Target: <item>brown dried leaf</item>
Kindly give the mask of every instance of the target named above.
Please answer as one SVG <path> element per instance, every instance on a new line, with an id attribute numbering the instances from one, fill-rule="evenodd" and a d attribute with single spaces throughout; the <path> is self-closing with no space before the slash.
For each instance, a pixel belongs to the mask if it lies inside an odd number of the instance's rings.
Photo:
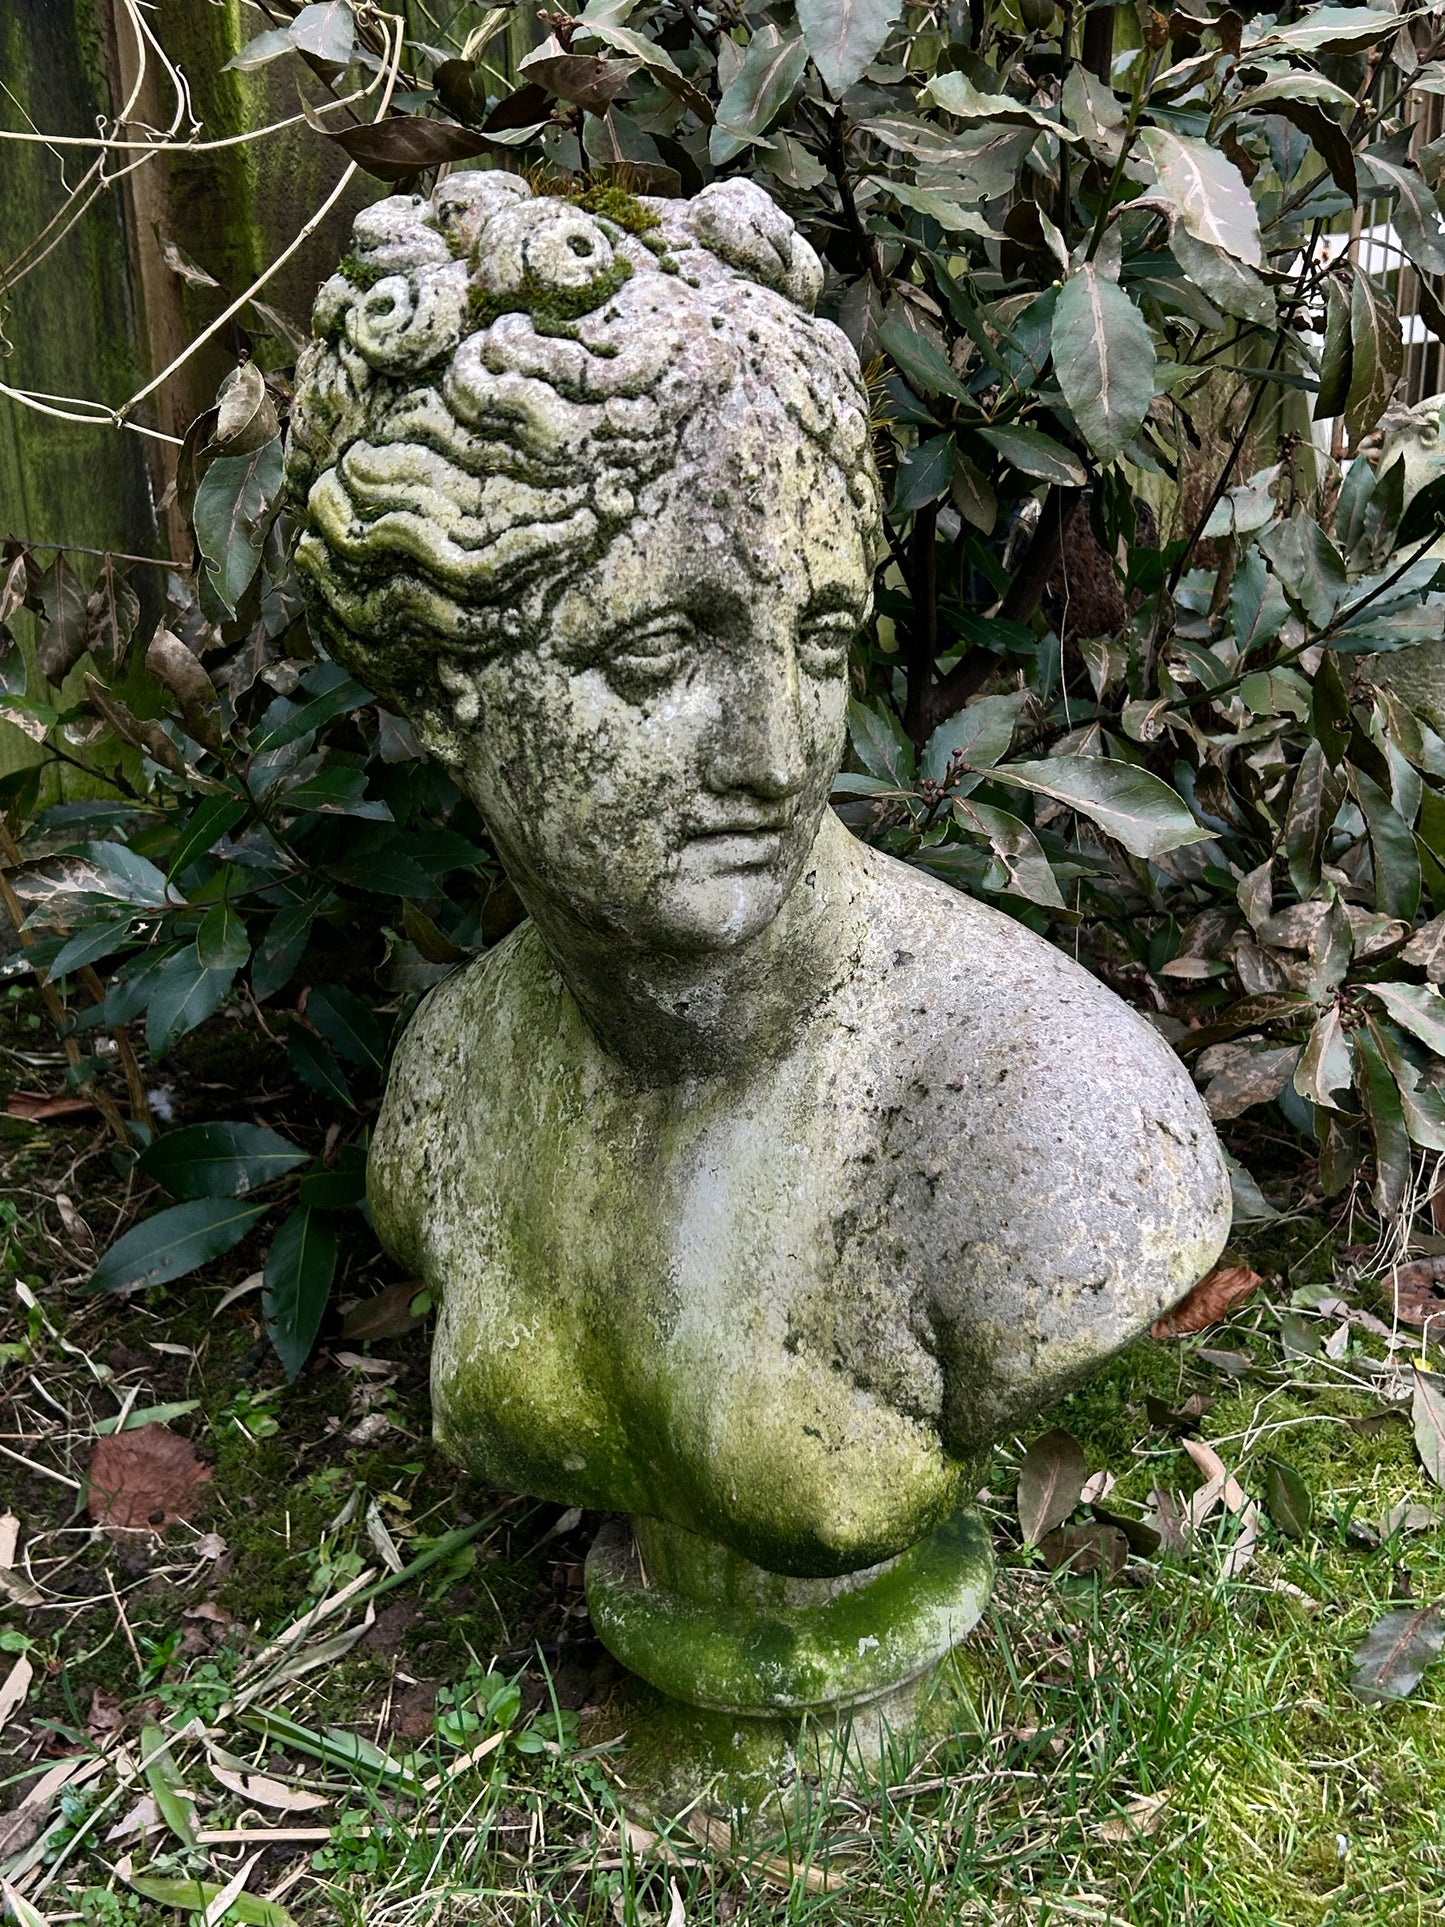
<path id="1" fill-rule="evenodd" d="M 173 1521 L 191 1521 L 203 1500 L 202 1488 L 211 1480 L 211 1468 L 200 1461 L 191 1442 L 156 1422 L 145 1426 L 104 1436 L 97 1442 L 88 1477 L 87 1502 L 90 1516 L 115 1537 L 136 1531 L 160 1533 Z"/>
<path id="2" fill-rule="evenodd" d="M 1056 1427 L 1031 1443 L 1020 1466 L 1016 1498 L 1019 1522 L 1025 1541 L 1036 1544 L 1067 1519 L 1077 1506 L 1088 1472 L 1082 1448 L 1068 1431 Z"/>
<path id="3" fill-rule="evenodd" d="M 1164 1795 L 1137 1794 L 1130 1799 L 1122 1811 L 1096 1826 L 1093 1830 L 1097 1838 L 1107 1842 L 1126 1842 L 1155 1832 L 1165 1818 L 1166 1804 Z"/>
<path id="4" fill-rule="evenodd" d="M 93 1099 L 82 1096 L 66 1096 L 50 1097 L 40 1093 L 12 1092 L 6 1101 L 6 1114 L 12 1117 L 41 1122 L 83 1115 L 94 1112 L 97 1108 Z"/>
<path id="5" fill-rule="evenodd" d="M 1066 1568 L 1069 1577 L 1100 1573 L 1112 1578 L 1123 1570 L 1128 1558 L 1128 1541 L 1124 1532 L 1116 1526 L 1094 1523 L 1063 1527 L 1047 1533 L 1039 1543 L 1040 1554 L 1050 1571 Z"/>
<path id="6" fill-rule="evenodd" d="M 1257 1290 L 1264 1281 L 1261 1275 L 1244 1266 L 1233 1265 L 1214 1268 L 1174 1308 L 1155 1321 L 1150 1334 L 1158 1341 L 1203 1331 L 1220 1320 Z"/>
<path id="7" fill-rule="evenodd" d="M 351 1340 L 373 1340 L 402 1335 L 415 1329 L 425 1321 L 411 1312 L 411 1304 L 425 1288 L 415 1281 L 403 1281 L 386 1287 L 374 1296 L 352 1307 L 343 1320 L 342 1337 Z"/>
<path id="8" fill-rule="evenodd" d="M 1426 1471 L 1437 1485 L 1445 1486 L 1445 1386 L 1435 1374 L 1422 1372 L 1417 1366 L 1413 1374 L 1414 1383 L 1412 1415 L 1416 1445 Z"/>
<path id="9" fill-rule="evenodd" d="M 1350 1682 L 1352 1693 L 1370 1705 L 1406 1697 L 1420 1681 L 1427 1666 L 1437 1659 L 1445 1645 L 1445 1609 L 1436 1604 L 1418 1610 L 1390 1612 L 1381 1617 L 1353 1656 L 1357 1668 Z"/>
<path id="10" fill-rule="evenodd" d="M 1445 1256 L 1432 1256 L 1405 1263 L 1395 1268 L 1391 1279 L 1396 1317 L 1403 1323 L 1422 1327 L 1445 1318 Z M 1445 1333 L 1445 1325 L 1438 1325 L 1437 1329 Z"/>

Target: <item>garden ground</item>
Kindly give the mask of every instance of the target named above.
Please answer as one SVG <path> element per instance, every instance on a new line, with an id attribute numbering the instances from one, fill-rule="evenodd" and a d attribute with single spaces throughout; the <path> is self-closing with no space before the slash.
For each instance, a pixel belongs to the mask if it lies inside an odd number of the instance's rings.
<path id="1" fill-rule="evenodd" d="M 346 1254 L 340 1303 L 308 1368 L 288 1387 L 264 1340 L 247 1247 L 191 1279 L 130 1302 L 79 1294 L 96 1256 L 144 1203 L 94 1116 L 53 1114 L 5 1119 L 0 1166 L 7 1277 L 0 1362 L 0 1864 L 17 1918 L 133 1927 L 197 1915 L 240 1875 L 229 1920 L 406 1927 L 424 1922 L 691 1923 L 1198 1923 L 1198 1927 L 1418 1927 L 1445 1908 L 1445 1739 L 1438 1670 L 1403 1701 L 1367 1706 L 1351 1693 L 1352 1655 L 1382 1612 L 1445 1600 L 1445 1548 L 1407 1414 L 1411 1361 L 1445 1362 L 1412 1331 L 1392 1341 L 1390 1303 L 1343 1226 L 1307 1208 L 1241 1231 L 1229 1255 L 1267 1280 L 1225 1323 L 1183 1340 L 1143 1340 L 1039 1423 L 1069 1430 L 1114 1485 L 1101 1502 L 1134 1530 L 1156 1489 L 1186 1497 L 1205 1480 L 1184 1438 L 1206 1440 L 1262 1511 L 1219 1506 L 1177 1552 L 1138 1553 L 1112 1576 L 1054 1573 L 1021 1539 L 1012 1495 L 1026 1439 L 1000 1447 L 982 1500 L 1000 1556 L 993 1609 L 958 1658 L 951 1732 L 846 1795 L 797 1785 L 743 1829 L 716 1787 L 680 1816 L 660 1811 L 639 1781 L 648 1711 L 590 1635 L 580 1577 L 595 1519 L 497 1493 L 459 1476 L 429 1443 L 426 1324 L 410 1317 L 407 1290 L 364 1310 L 397 1275 L 366 1248 Z M 187 1118 L 250 1114 L 303 1133 L 316 1102 L 252 1034 L 218 1022 L 172 1068 Z M 91 1523 L 86 1483 L 102 1439 L 138 1439 L 144 1421 L 184 1439 L 164 1507 L 191 1519 L 118 1537 Z M 63 1067 L 27 991 L 4 1002 L 3 1095 L 64 1096 Z M 1283 1202 L 1261 1143 L 1255 1167 Z"/>

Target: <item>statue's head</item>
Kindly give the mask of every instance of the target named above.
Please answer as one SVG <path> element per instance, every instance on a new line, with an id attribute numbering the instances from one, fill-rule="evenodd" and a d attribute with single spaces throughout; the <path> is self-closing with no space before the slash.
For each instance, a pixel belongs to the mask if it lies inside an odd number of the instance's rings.
<path id="1" fill-rule="evenodd" d="M 306 512 L 297 559 L 334 654 L 407 716 L 476 802 L 524 899 L 557 906 L 587 927 L 672 951 L 743 943 L 769 924 L 803 871 L 843 749 L 849 642 L 866 614 L 882 519 L 858 359 L 841 331 L 811 314 L 823 278 L 816 256 L 763 191 L 739 181 L 715 184 L 690 202 L 636 201 L 613 190 L 580 201 L 535 196 L 520 178 L 489 170 L 450 176 L 428 200 L 396 196 L 359 216 L 351 255 L 320 293 L 299 375 L 287 471 Z"/>

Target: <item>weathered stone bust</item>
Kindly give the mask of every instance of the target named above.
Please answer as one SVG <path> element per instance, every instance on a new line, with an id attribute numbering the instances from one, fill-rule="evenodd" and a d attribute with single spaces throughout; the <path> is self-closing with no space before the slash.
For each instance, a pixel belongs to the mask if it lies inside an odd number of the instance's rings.
<path id="1" fill-rule="evenodd" d="M 381 1237 L 441 1298 L 433 1373 L 438 1435 L 470 1469 L 508 1488 L 633 1517 L 605 1531 L 589 1566 L 589 1597 L 601 1636 L 638 1672 L 690 1702 L 755 1714 L 868 1700 L 918 1673 L 968 1628 L 987 1590 L 987 1540 L 965 1508 L 990 1445 L 1143 1330 L 1208 1268 L 1229 1228 L 1229 1186 L 1209 1120 L 1177 1058 L 1120 1000 L 1028 929 L 852 839 L 826 806 L 844 747 L 848 644 L 867 613 L 882 521 L 855 351 L 813 308 L 819 261 L 764 192 L 731 180 L 682 203 L 536 198 L 512 175 L 474 171 L 363 214 L 347 269 L 323 288 L 299 382 L 289 466 L 307 518 L 298 558 L 332 651 L 407 715 L 479 807 L 531 920 L 429 996 L 400 1044 L 372 1153 L 369 1196 Z"/>

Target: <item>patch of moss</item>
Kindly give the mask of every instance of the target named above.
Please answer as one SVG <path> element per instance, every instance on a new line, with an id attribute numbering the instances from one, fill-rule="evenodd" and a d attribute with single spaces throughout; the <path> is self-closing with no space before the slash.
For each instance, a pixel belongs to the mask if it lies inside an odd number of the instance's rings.
<path id="1" fill-rule="evenodd" d="M 562 191 L 564 197 L 572 200 L 584 211 L 610 221 L 632 235 L 642 238 L 660 226 L 660 218 L 619 185 L 594 185 L 572 192 Z"/>
<path id="2" fill-rule="evenodd" d="M 385 271 L 375 264 L 362 261 L 354 253 L 347 253 L 338 264 L 337 271 L 352 285 L 364 293 L 384 277 Z"/>
<path id="3" fill-rule="evenodd" d="M 569 336 L 572 324 L 591 313 L 613 297 L 632 276 L 632 263 L 618 258 L 610 268 L 576 289 L 565 290 L 547 286 L 528 273 L 520 288 L 511 294 L 496 295 L 474 287 L 469 296 L 470 319 L 474 328 L 485 328 L 504 314 L 515 312 L 528 313 L 538 333 Z"/>

